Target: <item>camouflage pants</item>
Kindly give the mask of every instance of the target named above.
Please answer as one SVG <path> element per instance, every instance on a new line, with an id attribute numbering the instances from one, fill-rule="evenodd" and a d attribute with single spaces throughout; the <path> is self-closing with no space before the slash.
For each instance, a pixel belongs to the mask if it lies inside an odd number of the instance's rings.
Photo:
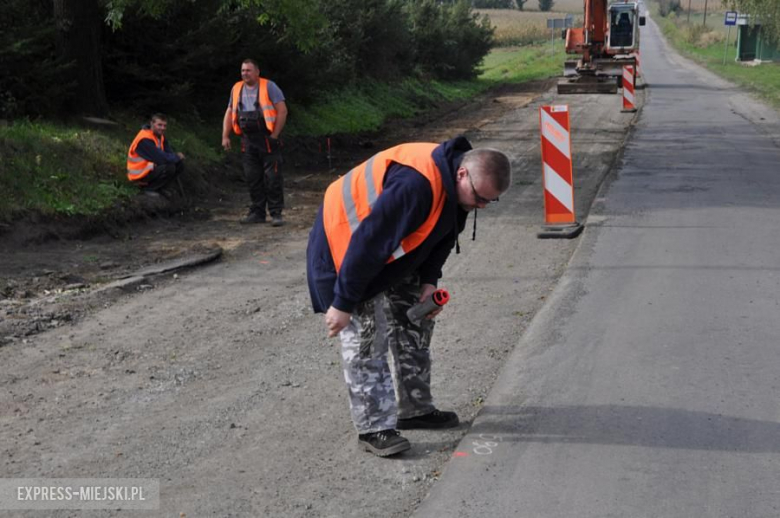
<path id="1" fill-rule="evenodd" d="M 343 369 L 350 396 L 350 409 L 354 425 L 360 434 L 395 428 L 397 418 L 409 418 L 433 412 L 434 407 L 430 390 L 431 362 L 429 348 L 434 324 L 434 320 L 423 320 L 419 326 L 412 324 L 406 316 L 406 311 L 418 301 L 421 287 L 411 279 L 359 305 L 353 313 L 349 325 L 341 331 Z M 393 358 L 391 365 L 387 353 Z"/>

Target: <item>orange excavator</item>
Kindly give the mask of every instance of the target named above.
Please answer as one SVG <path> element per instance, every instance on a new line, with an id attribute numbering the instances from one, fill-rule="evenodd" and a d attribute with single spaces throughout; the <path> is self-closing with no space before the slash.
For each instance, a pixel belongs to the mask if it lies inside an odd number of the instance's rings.
<path id="1" fill-rule="evenodd" d="M 579 59 L 565 61 L 564 78 L 559 81 L 557 93 L 616 93 L 623 73 L 623 65 L 636 65 L 634 54 L 639 48 L 639 27 L 645 25 L 645 16 L 640 15 L 640 6 L 637 2 L 622 1 L 608 4 L 608 0 L 584 0 L 584 20 L 583 27 L 565 29 L 566 50 L 567 54 L 580 54 Z"/>

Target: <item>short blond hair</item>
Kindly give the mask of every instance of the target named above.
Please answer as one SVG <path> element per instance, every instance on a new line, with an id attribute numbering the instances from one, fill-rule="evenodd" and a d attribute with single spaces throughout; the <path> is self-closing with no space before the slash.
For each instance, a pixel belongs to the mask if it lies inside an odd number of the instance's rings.
<path id="1" fill-rule="evenodd" d="M 502 152 L 493 148 L 479 148 L 470 150 L 464 154 L 461 164 L 465 168 L 476 177 L 485 178 L 489 180 L 493 188 L 500 192 L 505 192 L 511 186 L 511 163 L 507 156 Z"/>

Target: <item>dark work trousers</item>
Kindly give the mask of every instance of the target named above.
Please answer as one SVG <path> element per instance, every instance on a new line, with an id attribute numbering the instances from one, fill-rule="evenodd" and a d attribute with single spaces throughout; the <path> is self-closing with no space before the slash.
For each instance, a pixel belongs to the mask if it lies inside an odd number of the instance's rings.
<path id="1" fill-rule="evenodd" d="M 251 203 L 250 211 L 266 216 L 266 208 L 271 216 L 281 216 L 284 207 L 283 178 L 281 169 L 282 161 L 281 151 L 277 149 L 270 149 L 265 136 L 259 135 L 252 135 L 243 137 L 242 145 L 244 149 L 242 162 L 246 179 L 249 189 Z"/>
<path id="2" fill-rule="evenodd" d="M 144 178 L 136 182 L 142 189 L 152 191 L 159 191 L 165 188 L 179 176 L 184 171 L 184 164 L 182 160 L 176 163 L 160 164 L 156 164 L 153 170 Z"/>

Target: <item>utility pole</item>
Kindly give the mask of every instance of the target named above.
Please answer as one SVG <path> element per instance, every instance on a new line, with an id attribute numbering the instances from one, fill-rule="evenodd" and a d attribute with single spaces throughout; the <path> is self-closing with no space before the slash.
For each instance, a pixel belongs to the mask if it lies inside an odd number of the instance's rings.
<path id="1" fill-rule="evenodd" d="M 688 6 L 687 23 L 690 24 L 691 8 L 691 0 L 689 0 Z"/>
<path id="2" fill-rule="evenodd" d="M 703 25 L 706 26 L 707 8 L 707 0 L 705 0 L 704 14 Z"/>

